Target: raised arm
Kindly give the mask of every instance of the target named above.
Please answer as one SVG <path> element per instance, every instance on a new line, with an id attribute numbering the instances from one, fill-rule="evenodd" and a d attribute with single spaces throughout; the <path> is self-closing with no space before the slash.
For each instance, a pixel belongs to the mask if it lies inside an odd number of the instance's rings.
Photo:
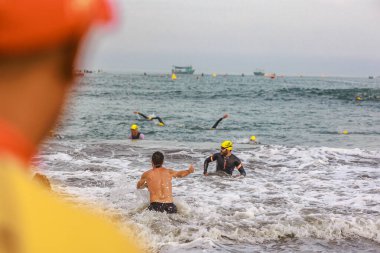
<path id="1" fill-rule="evenodd" d="M 214 155 L 209 156 L 206 160 L 205 158 L 204 165 L 204 173 L 202 173 L 206 176 L 208 175 L 207 171 L 209 163 L 214 161 Z"/>
<path id="2" fill-rule="evenodd" d="M 193 165 L 189 165 L 189 169 L 187 170 L 178 171 L 170 170 L 170 174 L 174 177 L 179 178 L 185 177 L 194 172 L 194 168 Z"/>
<path id="3" fill-rule="evenodd" d="M 225 114 L 224 116 L 217 120 L 213 126 L 212 125 L 212 129 L 216 129 L 216 128 L 221 121 L 226 118 L 228 118 L 228 114 Z"/>
<path id="4" fill-rule="evenodd" d="M 146 187 L 147 187 L 146 176 L 146 172 L 144 172 L 141 177 L 137 184 L 137 189 L 142 189 Z"/>
<path id="5" fill-rule="evenodd" d="M 151 118 L 141 113 L 142 112 L 135 111 L 134 114 L 137 114 L 148 120 L 151 120 Z"/>

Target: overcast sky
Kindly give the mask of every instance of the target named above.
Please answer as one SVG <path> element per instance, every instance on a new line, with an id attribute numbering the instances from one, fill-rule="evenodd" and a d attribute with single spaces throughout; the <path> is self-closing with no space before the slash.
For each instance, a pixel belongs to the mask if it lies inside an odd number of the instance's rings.
<path id="1" fill-rule="evenodd" d="M 108 71 L 133 72 L 154 72 L 169 73 L 172 65 L 193 65 L 197 73 L 242 73 L 251 74 L 257 67 L 277 74 L 300 75 L 330 75 L 357 76 L 380 75 L 380 0 L 169 0 L 115 0 L 117 21 L 108 32 L 99 32 L 91 38 L 91 50 L 87 50 L 85 66 L 91 68 L 100 68 Z"/>

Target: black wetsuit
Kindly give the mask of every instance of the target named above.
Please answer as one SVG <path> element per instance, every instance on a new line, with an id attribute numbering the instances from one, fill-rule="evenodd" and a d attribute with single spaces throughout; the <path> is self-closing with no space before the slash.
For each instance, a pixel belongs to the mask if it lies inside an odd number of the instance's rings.
<path id="1" fill-rule="evenodd" d="M 138 132 L 139 133 L 135 136 L 131 135 L 131 139 L 140 139 L 140 134 L 142 133 Z"/>
<path id="2" fill-rule="evenodd" d="M 154 117 L 149 117 L 139 112 L 138 113 L 139 115 L 148 120 L 152 120 L 157 119 L 160 123 L 164 124 L 163 120 L 159 117 L 158 116 Z"/>
<path id="3" fill-rule="evenodd" d="M 223 117 L 221 118 L 215 122 L 215 123 L 212 127 L 212 129 L 216 129 L 216 128 L 220 122 L 225 118 Z"/>
<path id="4" fill-rule="evenodd" d="M 241 175 L 246 176 L 246 173 L 239 158 L 237 158 L 233 153 L 229 156 L 224 156 L 219 153 L 216 153 L 206 159 L 204 163 L 204 174 L 207 174 L 208 164 L 213 161 L 217 161 L 216 169 L 217 173 L 218 171 L 222 171 L 228 174 L 232 175 L 233 172 L 236 166 Z"/>
<path id="5" fill-rule="evenodd" d="M 159 212 L 173 213 L 177 213 L 177 207 L 173 204 L 175 203 L 165 203 L 155 202 L 151 202 L 148 208 L 148 210 L 153 210 Z"/>

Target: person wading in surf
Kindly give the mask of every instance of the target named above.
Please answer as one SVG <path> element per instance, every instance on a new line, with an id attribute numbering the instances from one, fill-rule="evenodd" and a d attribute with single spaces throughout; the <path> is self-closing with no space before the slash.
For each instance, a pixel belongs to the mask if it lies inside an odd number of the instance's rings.
<path id="1" fill-rule="evenodd" d="M 127 138 L 135 140 L 138 139 L 144 139 L 144 135 L 138 130 L 139 128 L 136 124 L 132 124 L 130 128 L 131 132 L 130 136 Z"/>
<path id="2" fill-rule="evenodd" d="M 240 175 L 245 176 L 246 176 L 246 173 L 241 162 L 239 158 L 238 158 L 233 154 L 231 152 L 233 148 L 233 143 L 227 140 L 221 143 L 221 149 L 220 153 L 216 153 L 206 159 L 204 163 L 204 175 L 207 176 L 208 174 L 207 170 L 210 162 L 217 161 L 216 170 L 217 172 L 221 171 L 231 175 L 236 167 L 240 173 Z"/>
<path id="3" fill-rule="evenodd" d="M 177 212 L 177 208 L 173 202 L 172 189 L 172 177 L 179 178 L 185 177 L 194 172 L 194 168 L 191 164 L 188 170 L 176 171 L 162 167 L 164 159 L 164 155 L 158 151 L 152 154 L 152 169 L 143 173 L 140 179 L 137 184 L 137 189 L 142 189 L 147 187 L 150 193 L 150 205 L 148 209 L 160 212 L 175 213 Z"/>

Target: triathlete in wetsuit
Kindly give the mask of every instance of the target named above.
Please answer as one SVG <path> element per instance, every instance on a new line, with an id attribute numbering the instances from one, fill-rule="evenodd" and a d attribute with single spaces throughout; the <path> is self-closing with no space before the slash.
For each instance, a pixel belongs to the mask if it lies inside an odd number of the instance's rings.
<path id="1" fill-rule="evenodd" d="M 159 121 L 158 125 L 160 126 L 164 126 L 165 125 L 162 119 L 158 116 L 153 117 L 149 116 L 147 116 L 143 114 L 140 112 L 136 112 L 138 111 L 134 112 L 134 114 L 137 114 L 150 121 L 155 120 L 153 119 L 157 119 Z"/>
<path id="2" fill-rule="evenodd" d="M 216 121 L 214 125 L 213 125 L 211 129 L 216 129 L 216 128 L 218 125 L 223 119 L 228 118 L 228 114 L 225 114 L 225 115 Z"/>
<path id="3" fill-rule="evenodd" d="M 216 153 L 206 159 L 204 163 L 204 175 L 208 175 L 207 171 L 209 163 L 215 161 L 217 161 L 216 169 L 217 173 L 218 171 L 222 171 L 228 174 L 232 175 L 233 172 L 235 168 L 237 168 L 241 175 L 246 176 L 246 173 L 241 162 L 239 158 L 238 158 L 233 154 L 231 153 L 233 146 L 232 142 L 230 141 L 224 141 L 221 145 L 221 151 L 220 153 Z"/>
<path id="4" fill-rule="evenodd" d="M 144 139 L 144 135 L 138 131 L 138 126 L 136 124 L 132 124 L 130 129 L 131 131 L 131 135 L 127 138 L 132 139 Z"/>

